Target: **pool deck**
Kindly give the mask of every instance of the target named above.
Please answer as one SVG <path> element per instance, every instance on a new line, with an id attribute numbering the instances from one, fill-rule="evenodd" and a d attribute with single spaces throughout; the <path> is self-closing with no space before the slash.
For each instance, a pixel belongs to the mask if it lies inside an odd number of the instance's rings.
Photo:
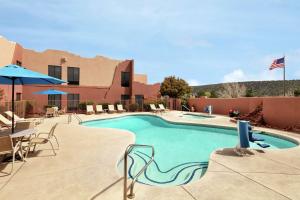
<path id="1" fill-rule="evenodd" d="M 77 124 L 75 118 L 70 125 L 67 123 L 68 115 L 46 119 L 43 124 L 38 126 L 39 131 L 48 131 L 54 123 L 60 122 L 55 132 L 61 145 L 55 157 L 47 144 L 38 146 L 35 154 L 28 157 L 26 162 L 17 162 L 13 174 L 8 176 L 2 172 L 9 171 L 11 164 L 0 164 L 0 199 L 8 200 L 13 199 L 35 200 L 42 199 L 86 199 L 117 200 L 122 199 L 123 181 L 116 168 L 116 164 L 128 144 L 134 143 L 134 135 L 126 131 L 111 129 L 85 127 Z M 294 148 L 277 150 L 266 150 L 262 151 L 252 150 L 250 155 L 241 157 L 236 155 L 231 149 L 220 150 L 212 153 L 207 173 L 199 180 L 183 186 L 165 187 L 165 188 L 149 186 L 137 183 L 135 188 L 136 200 L 144 199 L 155 200 L 180 200 L 184 199 L 191 200 L 210 199 L 208 200 L 233 199 L 253 200 L 268 199 L 276 200 L 283 199 L 300 199 L 300 146 Z M 222 116 L 204 119 L 183 119 L 180 112 L 173 111 L 158 115 L 169 121 L 216 125 L 231 127 L 236 127 L 233 123 L 229 122 L 229 118 Z M 129 115 L 122 114 L 80 115 L 83 120 L 87 120 Z M 259 129 L 280 135 L 289 136 L 300 142 L 300 135 L 271 129 Z"/>

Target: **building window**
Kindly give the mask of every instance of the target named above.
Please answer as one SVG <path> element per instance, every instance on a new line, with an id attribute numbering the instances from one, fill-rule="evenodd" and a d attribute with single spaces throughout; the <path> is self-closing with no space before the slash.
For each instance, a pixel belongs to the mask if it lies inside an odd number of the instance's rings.
<path id="1" fill-rule="evenodd" d="M 22 66 L 22 62 L 18 60 L 16 60 L 16 65 L 21 66 Z"/>
<path id="2" fill-rule="evenodd" d="M 128 100 L 130 100 L 130 95 L 121 95 L 121 101 Z"/>
<path id="3" fill-rule="evenodd" d="M 56 94 L 54 95 L 48 95 L 48 105 L 51 106 L 55 106 L 59 108 L 61 108 L 61 96 L 60 94 Z"/>
<path id="4" fill-rule="evenodd" d="M 48 66 L 48 75 L 56 78 L 61 79 L 61 66 L 49 65 Z"/>
<path id="5" fill-rule="evenodd" d="M 74 67 L 68 67 L 68 84 L 71 85 L 79 85 L 80 72 L 80 68 Z"/>
<path id="6" fill-rule="evenodd" d="M 21 101 L 21 93 L 16 93 L 16 101 Z"/>
<path id="7" fill-rule="evenodd" d="M 121 72 L 121 86 L 124 87 L 130 87 L 130 72 Z"/>
<path id="8" fill-rule="evenodd" d="M 135 95 L 135 103 L 139 105 L 140 106 L 144 105 L 143 104 L 144 99 L 144 95 Z"/>
<path id="9" fill-rule="evenodd" d="M 80 99 L 80 95 L 78 94 L 68 94 L 67 97 L 67 105 L 68 111 L 74 111 L 78 110 L 78 107 Z"/>

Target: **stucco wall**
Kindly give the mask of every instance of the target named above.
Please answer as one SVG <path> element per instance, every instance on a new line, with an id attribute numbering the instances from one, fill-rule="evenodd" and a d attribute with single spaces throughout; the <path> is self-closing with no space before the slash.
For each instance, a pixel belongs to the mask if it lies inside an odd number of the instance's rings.
<path id="1" fill-rule="evenodd" d="M 12 63 L 14 53 L 16 44 L 15 42 L 9 41 L 3 37 L 1 35 L 0 38 L 0 67 L 8 65 Z"/>
<path id="2" fill-rule="evenodd" d="M 27 49 L 23 49 L 22 60 L 22 65 L 29 69 L 43 73 L 48 75 L 48 65 L 55 65 L 62 66 L 62 79 L 67 81 L 67 67 L 80 67 L 80 85 L 89 86 L 96 86 L 107 87 L 112 84 L 114 74 L 116 67 L 120 62 L 119 60 L 115 60 L 99 56 L 92 58 L 84 58 L 74 54 L 68 52 L 56 50 L 47 50 L 42 52 L 38 52 L 31 50 Z M 65 63 L 62 59 L 66 59 Z"/>
<path id="3" fill-rule="evenodd" d="M 156 99 L 159 94 L 160 86 L 160 84 L 158 83 L 151 85 L 147 85 L 139 82 L 135 82 L 134 80 L 133 85 L 133 95 L 144 95 L 144 98 L 147 99 L 155 98 Z"/>
<path id="4" fill-rule="evenodd" d="M 145 84 L 147 84 L 148 80 L 147 79 L 147 75 L 145 74 L 134 74 L 134 81 L 137 82 Z"/>
<path id="5" fill-rule="evenodd" d="M 213 105 L 213 113 L 218 114 L 227 115 L 230 109 L 235 109 L 239 110 L 243 114 L 248 113 L 254 110 L 258 105 L 263 104 L 263 115 L 266 122 L 271 125 L 275 127 L 282 128 L 286 128 L 292 126 L 300 126 L 300 98 L 294 97 L 262 97 L 260 98 L 236 98 L 230 99 L 208 98 L 195 98 L 189 100 L 189 105 L 195 107 L 196 111 L 203 112 L 205 106 L 209 105 Z"/>

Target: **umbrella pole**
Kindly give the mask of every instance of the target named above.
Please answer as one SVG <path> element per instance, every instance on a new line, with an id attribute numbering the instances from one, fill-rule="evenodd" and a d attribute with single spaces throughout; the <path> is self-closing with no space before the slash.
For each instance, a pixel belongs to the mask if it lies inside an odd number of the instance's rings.
<path id="1" fill-rule="evenodd" d="M 12 133 L 14 133 L 14 110 L 15 112 L 14 103 L 14 95 L 15 91 L 14 93 L 15 87 L 15 78 L 12 78 Z"/>

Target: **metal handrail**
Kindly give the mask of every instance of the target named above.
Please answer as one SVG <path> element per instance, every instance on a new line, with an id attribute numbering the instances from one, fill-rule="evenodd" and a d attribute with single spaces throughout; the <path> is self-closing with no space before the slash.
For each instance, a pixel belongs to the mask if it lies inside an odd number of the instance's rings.
<path id="1" fill-rule="evenodd" d="M 69 114 L 68 117 L 68 123 L 71 123 L 72 119 L 72 116 L 76 116 L 74 117 L 79 121 L 77 122 L 82 123 L 82 119 L 75 113 L 71 113 L 73 114 Z"/>
<path id="2" fill-rule="evenodd" d="M 190 112 L 190 109 L 184 105 L 182 105 L 182 108 L 184 108 Z"/>
<path id="3" fill-rule="evenodd" d="M 138 177 L 144 172 L 154 159 L 154 147 L 150 145 L 134 144 L 130 144 L 126 149 L 124 157 L 124 181 L 123 196 L 123 200 L 127 200 L 127 198 L 133 199 L 135 196 L 133 192 L 134 186 L 134 185 L 136 182 Z M 152 152 L 151 158 L 146 164 L 137 174 L 133 179 L 128 188 L 127 185 L 128 171 L 127 162 L 129 153 L 135 148 L 151 148 Z M 131 193 L 127 194 L 127 193 L 129 189 Z"/>

